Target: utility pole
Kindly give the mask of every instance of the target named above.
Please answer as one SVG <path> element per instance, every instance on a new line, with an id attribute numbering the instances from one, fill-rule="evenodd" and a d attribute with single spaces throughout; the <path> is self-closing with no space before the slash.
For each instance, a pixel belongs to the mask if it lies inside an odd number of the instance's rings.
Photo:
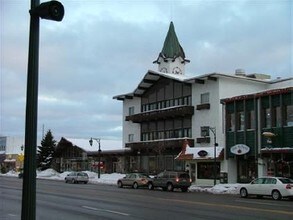
<path id="1" fill-rule="evenodd" d="M 64 15 L 64 8 L 62 4 L 56 1 L 47 2 L 40 4 L 40 0 L 31 0 L 30 21 L 29 47 L 28 60 L 27 92 L 26 101 L 26 111 L 25 134 L 24 170 L 23 177 L 22 199 L 21 220 L 36 220 L 36 157 L 37 135 L 37 118 L 38 96 L 38 80 L 39 58 L 39 17 L 57 21 L 61 21 Z"/>

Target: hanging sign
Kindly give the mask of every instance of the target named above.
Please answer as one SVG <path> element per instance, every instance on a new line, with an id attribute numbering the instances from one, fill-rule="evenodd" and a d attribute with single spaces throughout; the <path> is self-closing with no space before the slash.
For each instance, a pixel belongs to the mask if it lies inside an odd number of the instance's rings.
<path id="1" fill-rule="evenodd" d="M 230 152 L 236 155 L 243 155 L 249 152 L 250 151 L 250 147 L 246 146 L 248 145 L 240 144 L 236 144 L 238 145 L 233 145 L 235 146 L 231 147 Z"/>
<path id="2" fill-rule="evenodd" d="M 207 156 L 208 152 L 204 150 L 200 150 L 198 153 L 198 154 L 200 157 L 204 157 Z"/>

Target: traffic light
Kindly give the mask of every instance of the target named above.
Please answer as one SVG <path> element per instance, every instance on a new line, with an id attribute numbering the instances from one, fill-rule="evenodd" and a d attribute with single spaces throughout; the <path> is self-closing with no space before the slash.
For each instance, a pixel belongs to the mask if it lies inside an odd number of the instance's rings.
<path id="1" fill-rule="evenodd" d="M 56 1 L 48 1 L 50 2 L 46 2 L 42 3 L 30 11 L 31 16 L 32 15 L 35 15 L 40 17 L 43 19 L 58 21 L 60 21 L 63 19 L 64 15 L 64 8 L 62 4 L 60 2 Z"/>

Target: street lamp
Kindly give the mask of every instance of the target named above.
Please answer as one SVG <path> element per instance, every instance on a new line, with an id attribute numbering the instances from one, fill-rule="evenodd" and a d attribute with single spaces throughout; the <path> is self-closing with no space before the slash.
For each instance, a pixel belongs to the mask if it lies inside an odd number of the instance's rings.
<path id="1" fill-rule="evenodd" d="M 214 181 L 214 185 L 216 185 L 217 175 L 217 169 L 216 154 L 216 148 L 218 145 L 218 143 L 216 141 L 216 127 L 211 127 L 208 126 L 204 127 L 204 136 L 206 137 L 209 129 L 213 134 L 214 136 L 214 162 L 213 167 Z"/>
<path id="2" fill-rule="evenodd" d="M 94 145 L 93 144 L 93 140 L 96 140 L 98 144 L 99 149 L 98 150 L 98 178 L 100 178 L 100 174 L 101 170 L 100 171 L 101 163 L 101 149 L 100 142 L 100 138 L 91 138 L 89 141 L 90 146 Z"/>

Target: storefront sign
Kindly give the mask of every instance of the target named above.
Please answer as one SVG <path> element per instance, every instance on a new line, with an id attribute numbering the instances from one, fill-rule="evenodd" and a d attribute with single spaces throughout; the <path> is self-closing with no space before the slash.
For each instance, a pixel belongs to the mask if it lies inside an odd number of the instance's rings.
<path id="1" fill-rule="evenodd" d="M 232 149 L 230 149 L 231 153 L 232 153 L 236 155 L 243 155 L 249 152 L 250 151 L 250 147 L 249 147 L 246 145 L 242 144 L 238 144 L 236 145 L 230 148 Z"/>
<path id="2" fill-rule="evenodd" d="M 200 157 L 204 157 L 207 156 L 208 152 L 204 150 L 200 150 L 198 153 L 198 154 Z"/>

